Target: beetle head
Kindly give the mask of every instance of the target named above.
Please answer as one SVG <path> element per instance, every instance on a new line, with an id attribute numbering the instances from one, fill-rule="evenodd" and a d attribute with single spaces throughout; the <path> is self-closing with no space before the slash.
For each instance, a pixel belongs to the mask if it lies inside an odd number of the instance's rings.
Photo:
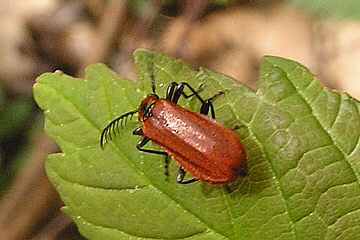
<path id="1" fill-rule="evenodd" d="M 142 101 L 138 109 L 138 120 L 139 122 L 143 122 L 146 118 L 151 116 L 151 110 L 154 104 L 159 98 L 156 94 L 149 94 L 149 96 Z"/>

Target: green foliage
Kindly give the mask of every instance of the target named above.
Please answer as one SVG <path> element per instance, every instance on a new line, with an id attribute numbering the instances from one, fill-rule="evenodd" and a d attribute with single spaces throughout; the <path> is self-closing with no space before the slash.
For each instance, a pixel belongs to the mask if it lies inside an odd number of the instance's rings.
<path id="1" fill-rule="evenodd" d="M 211 1 L 215 4 L 223 5 L 221 4 L 226 4 L 232 1 L 230 0 L 213 0 Z"/>
<path id="2" fill-rule="evenodd" d="M 30 116 L 32 111 L 32 103 L 26 98 L 16 98 L 2 111 L 0 119 L 0 141 L 10 137 L 21 129 L 23 128 Z"/>
<path id="3" fill-rule="evenodd" d="M 146 13 L 149 9 L 149 5 L 151 2 L 151 0 L 133 0 L 135 1 L 131 1 L 131 7 L 135 14 L 136 13 L 138 15 L 142 15 Z"/>
<path id="4" fill-rule="evenodd" d="M 346 95 L 331 91 L 323 87 L 306 68 L 295 62 L 275 57 L 263 57 L 259 89 L 256 93 L 229 77 L 204 69 L 193 71 L 184 63 L 148 50 L 136 50 L 135 61 L 137 68 L 137 83 L 121 79 L 104 65 L 95 65 L 87 68 L 85 79 L 76 79 L 59 72 L 42 74 L 37 80 L 34 90 L 35 99 L 46 115 L 45 125 L 47 132 L 60 146 L 63 153 L 50 155 L 46 162 L 47 173 L 59 192 L 65 204 L 64 210 L 77 224 L 81 233 L 89 239 L 143 239 L 147 238 L 172 239 L 360 239 L 360 189 L 359 185 L 360 157 L 360 127 L 359 102 Z M 173 81 L 188 82 L 196 89 L 202 83 L 205 89 L 200 93 L 205 99 L 224 89 L 230 90 L 214 101 L 218 120 L 229 126 L 244 125 L 237 133 L 247 149 L 251 177 L 237 181 L 229 187 L 233 190 L 230 195 L 222 186 L 214 186 L 199 182 L 187 185 L 177 184 L 175 178 L 177 166 L 171 162 L 169 181 L 164 181 L 162 156 L 138 152 L 135 146 L 139 136 L 132 136 L 132 130 L 139 125 L 134 119 L 126 125 L 111 143 L 102 151 L 99 145 L 99 138 L 102 130 L 111 120 L 124 113 L 137 108 L 140 102 L 151 90 L 150 78 L 153 72 L 158 95 L 164 96 L 168 84 Z M 182 99 L 179 105 L 198 111 L 200 105 L 196 99 Z"/>
<path id="5" fill-rule="evenodd" d="M 30 120 L 33 114 L 33 103 L 31 98 L 27 97 L 23 97 L 7 98 L 4 90 L 0 88 L 0 195 L 7 189 L 11 181 L 18 171 L 26 161 L 28 156 L 27 141 L 29 129 L 32 125 Z"/>
<path id="6" fill-rule="evenodd" d="M 315 0 L 317 1 L 309 0 L 288 0 L 289 3 L 293 5 L 298 7 L 302 7 L 308 11 L 308 12 L 317 16 L 324 17 L 330 17 L 332 16 L 343 19 L 360 19 L 360 2 L 357 0 Z"/>

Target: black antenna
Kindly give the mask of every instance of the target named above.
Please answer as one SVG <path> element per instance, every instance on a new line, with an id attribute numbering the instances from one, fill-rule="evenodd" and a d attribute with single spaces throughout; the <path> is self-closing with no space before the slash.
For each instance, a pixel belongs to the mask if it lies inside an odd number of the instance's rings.
<path id="1" fill-rule="evenodd" d="M 156 94 L 155 88 L 155 84 L 154 69 L 154 56 L 152 55 L 150 70 L 150 75 L 152 86 L 152 90 L 153 94 Z"/>
<path id="2" fill-rule="evenodd" d="M 155 91 L 155 84 L 154 77 L 153 76 L 155 75 L 151 74 L 152 82 L 152 91 L 155 95 L 156 94 Z"/>
<path id="3" fill-rule="evenodd" d="M 130 115 L 130 120 L 134 114 L 138 112 L 138 110 L 134 110 L 120 116 L 109 123 L 104 129 L 101 134 L 100 143 L 101 150 L 102 149 L 104 149 L 104 145 L 108 142 L 111 141 L 113 136 L 116 136 L 116 132 L 117 134 L 119 131 L 119 121 L 120 123 L 120 127 L 122 128 L 124 117 L 125 119 L 125 124 L 127 123 L 127 119 Z"/>

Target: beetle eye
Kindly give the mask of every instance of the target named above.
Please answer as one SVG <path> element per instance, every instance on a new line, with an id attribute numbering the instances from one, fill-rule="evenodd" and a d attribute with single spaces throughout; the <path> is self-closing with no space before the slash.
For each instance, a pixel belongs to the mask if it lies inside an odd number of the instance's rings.
<path id="1" fill-rule="evenodd" d="M 146 105 L 144 104 L 142 105 L 141 106 L 141 112 L 145 112 L 146 110 Z"/>

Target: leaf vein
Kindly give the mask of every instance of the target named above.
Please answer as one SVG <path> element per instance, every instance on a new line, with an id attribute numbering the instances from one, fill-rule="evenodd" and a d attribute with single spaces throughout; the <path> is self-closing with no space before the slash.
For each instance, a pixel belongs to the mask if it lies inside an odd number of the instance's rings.
<path id="1" fill-rule="evenodd" d="M 335 117 L 331 123 L 329 129 L 332 129 L 339 115 L 340 110 L 342 102 L 341 99 L 341 97 L 337 98 L 338 100 L 337 109 L 337 113 L 336 111 Z"/>
<path id="2" fill-rule="evenodd" d="M 207 228 L 215 232 L 217 232 L 209 226 L 209 225 L 205 219 L 203 219 L 195 213 L 186 208 L 173 198 L 165 192 L 161 191 L 158 187 L 154 186 L 156 185 L 150 181 L 150 179 L 145 176 L 140 174 L 140 170 L 137 167 L 125 160 L 129 166 L 131 166 L 132 170 L 139 176 L 148 182 L 155 188 L 160 192 L 163 192 L 168 198 L 177 203 L 185 210 L 190 213 L 196 218 L 206 225 Z M 98 126 L 93 122 L 91 120 L 86 114 L 81 111 L 80 110 L 78 106 L 70 100 L 65 97 L 61 92 L 54 88 L 49 86 L 52 89 L 65 99 L 67 101 L 72 104 L 81 116 L 83 116 L 86 121 L 87 121 L 95 128 L 100 132 L 100 127 Z M 118 153 L 119 149 L 119 147 L 115 147 L 116 151 L 114 151 Z M 129 157 L 123 152 L 127 159 L 129 159 Z"/>
<path id="3" fill-rule="evenodd" d="M 277 186 L 278 185 L 280 190 L 281 191 L 279 191 L 282 197 L 286 209 L 286 213 L 291 221 L 290 225 L 292 230 L 295 235 L 296 237 L 297 235 L 294 226 L 294 222 L 290 215 L 289 213 L 288 215 L 289 209 L 289 207 L 288 207 L 283 194 L 283 190 L 280 184 L 279 179 L 274 170 L 274 167 L 269 160 L 269 158 L 265 153 L 264 149 L 260 143 L 258 139 L 254 134 L 253 132 L 249 127 L 250 123 L 251 124 L 260 108 L 261 104 L 258 104 L 257 108 L 254 113 L 248 125 L 247 125 L 249 132 L 253 137 L 253 138 L 258 146 L 266 157 L 266 158 L 269 163 L 273 174 L 276 178 L 275 181 Z M 230 105 L 233 111 L 234 111 L 234 107 L 230 102 Z M 239 120 L 240 120 L 238 116 L 236 114 L 236 118 Z M 242 122 L 244 121 L 239 121 Z"/>
<path id="4" fill-rule="evenodd" d="M 358 184 L 360 181 L 360 177 L 357 173 L 352 165 L 347 159 L 345 156 L 347 156 L 347 155 L 344 151 L 335 141 L 331 135 L 322 124 L 315 114 L 313 114 L 313 116 L 314 118 L 321 127 L 322 131 L 325 132 L 332 141 L 334 146 L 338 148 L 342 154 L 345 162 L 346 162 L 351 169 L 353 173 L 357 178 Z M 289 83 L 293 86 L 294 89 L 296 89 L 299 95 L 304 101 L 308 106 L 313 111 L 312 105 L 307 101 L 306 97 L 304 97 L 291 80 L 291 79 L 288 72 L 286 72 L 281 68 L 277 66 L 274 66 L 274 68 L 277 68 L 285 74 Z M 300 68 L 298 65 L 296 68 Z"/>

